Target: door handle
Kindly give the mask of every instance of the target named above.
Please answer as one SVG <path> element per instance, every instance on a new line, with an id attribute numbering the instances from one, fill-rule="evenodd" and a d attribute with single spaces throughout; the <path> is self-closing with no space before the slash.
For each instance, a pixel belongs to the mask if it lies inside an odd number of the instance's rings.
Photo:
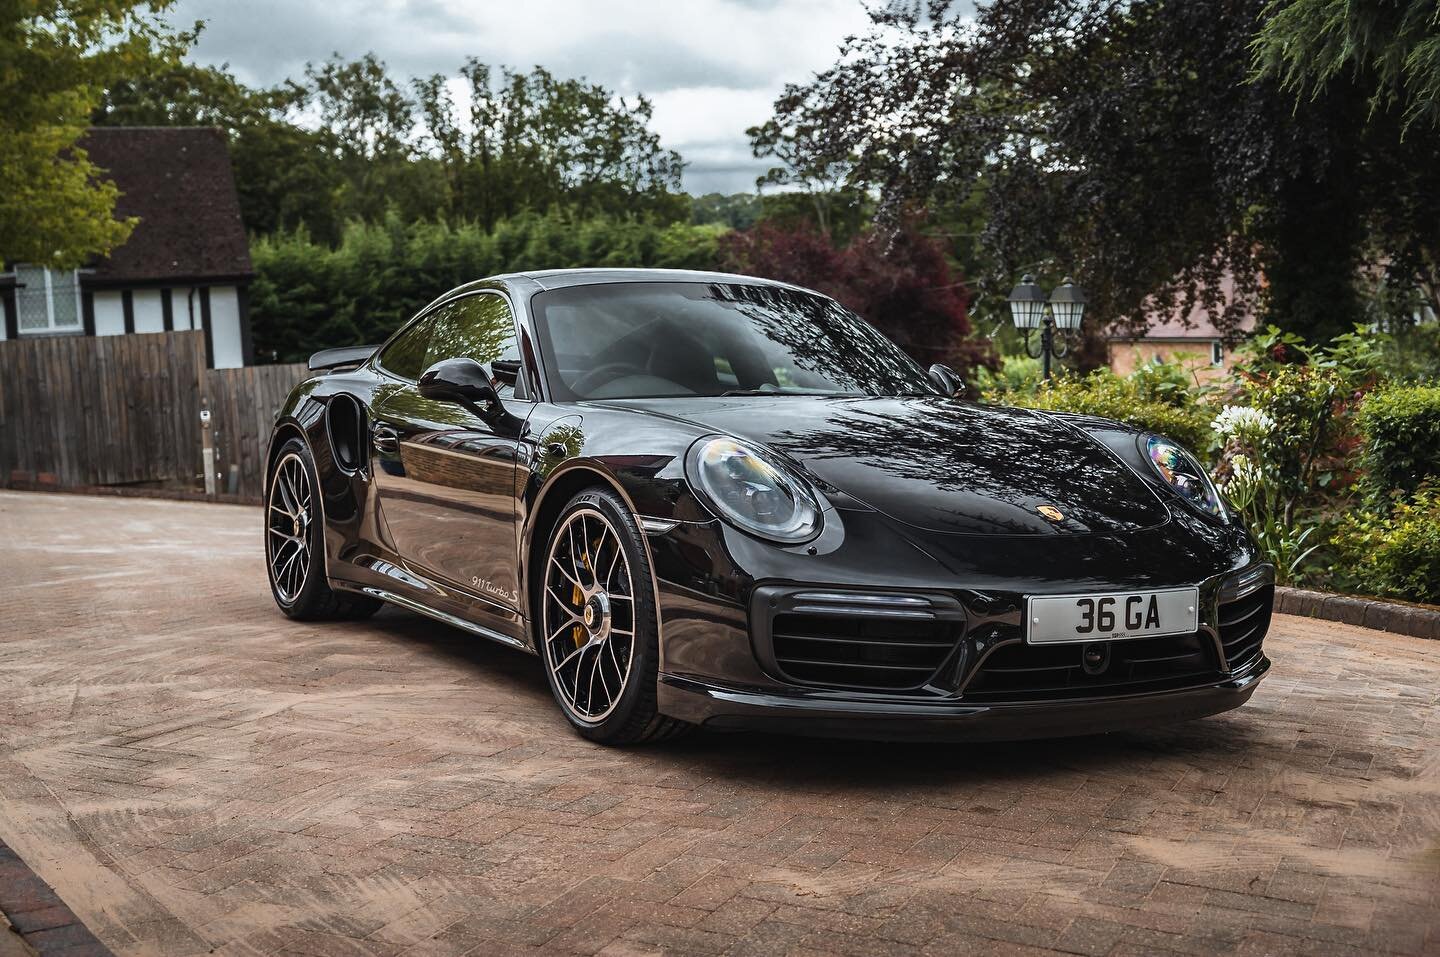
<path id="1" fill-rule="evenodd" d="M 377 424 L 372 429 L 372 439 L 374 447 L 380 453 L 393 455 L 399 452 L 399 436 L 397 431 L 388 426 Z"/>

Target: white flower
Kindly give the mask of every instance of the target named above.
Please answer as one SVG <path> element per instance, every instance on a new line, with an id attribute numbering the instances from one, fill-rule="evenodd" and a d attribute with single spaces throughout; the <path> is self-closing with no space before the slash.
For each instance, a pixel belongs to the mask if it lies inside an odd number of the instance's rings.
<path id="1" fill-rule="evenodd" d="M 1276 421 L 1264 411 L 1246 406 L 1226 405 L 1210 425 L 1214 431 L 1223 437 L 1242 434 L 1246 435 L 1259 436 L 1269 432 L 1276 428 Z"/>
<path id="2" fill-rule="evenodd" d="M 1243 485 L 1251 485 L 1258 484 L 1262 477 L 1262 467 L 1244 454 L 1237 454 L 1231 458 L 1230 464 L 1232 483 Z"/>

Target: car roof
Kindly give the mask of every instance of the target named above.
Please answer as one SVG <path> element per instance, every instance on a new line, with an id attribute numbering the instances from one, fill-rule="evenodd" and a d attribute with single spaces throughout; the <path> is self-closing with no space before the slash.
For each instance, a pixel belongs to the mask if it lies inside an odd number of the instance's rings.
<path id="1" fill-rule="evenodd" d="M 443 293 L 418 312 L 417 318 L 443 303 L 468 294 L 501 286 L 515 287 L 517 283 L 529 285 L 524 294 L 527 298 L 533 292 L 588 285 L 653 282 L 718 282 L 745 285 L 769 286 L 794 290 L 829 299 L 825 294 L 793 284 L 758 277 L 712 271 L 647 268 L 569 268 L 505 273 L 469 282 Z"/>
<path id="2" fill-rule="evenodd" d="M 522 277 L 532 281 L 545 290 L 581 285 L 635 282 L 722 282 L 740 284 L 774 286 L 814 292 L 792 284 L 757 277 L 710 271 L 646 268 L 575 268 L 527 271 L 494 278 Z"/>

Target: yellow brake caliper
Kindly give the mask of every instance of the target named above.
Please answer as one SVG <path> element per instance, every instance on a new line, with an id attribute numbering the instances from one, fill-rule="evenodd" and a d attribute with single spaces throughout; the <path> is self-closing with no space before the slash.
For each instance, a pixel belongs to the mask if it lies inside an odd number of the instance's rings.
<path id="1" fill-rule="evenodd" d="M 572 638 L 577 648 L 584 644 L 585 640 L 584 629 L 578 621 L 572 628 Z M 572 601 L 577 608 L 583 608 L 583 594 L 579 585 L 572 585 Z M 589 554 L 581 556 L 582 565 L 592 574 L 592 578 L 596 577 L 596 572 L 591 566 Z M 592 546 L 598 554 L 599 545 L 603 540 L 603 536 L 595 541 Z"/>
<path id="2" fill-rule="evenodd" d="M 572 628 L 572 638 L 577 648 L 584 644 L 584 630 L 580 622 L 577 621 Z M 575 607 L 581 608 L 583 596 L 579 585 L 572 585 L 572 601 Z"/>

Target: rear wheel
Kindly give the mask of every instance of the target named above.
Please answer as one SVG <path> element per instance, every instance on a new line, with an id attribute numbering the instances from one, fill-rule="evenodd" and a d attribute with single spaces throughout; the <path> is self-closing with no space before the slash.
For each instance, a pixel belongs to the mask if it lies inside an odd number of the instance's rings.
<path id="1" fill-rule="evenodd" d="M 337 592 L 329 586 L 325 572 L 323 514 L 320 507 L 315 467 L 308 447 L 300 438 L 292 438 L 282 446 L 269 477 L 265 514 L 267 571 L 273 596 L 280 609 L 289 617 L 300 620 L 367 617 L 378 609 L 380 602 L 370 597 Z"/>
<path id="2" fill-rule="evenodd" d="M 586 738 L 607 744 L 639 743 L 675 736 L 691 726 L 657 713 L 658 645 L 655 598 L 649 564 L 638 527 L 624 504 L 610 491 L 596 488 L 579 493 L 566 506 L 553 529 L 537 574 L 541 653 L 552 692 L 571 725 Z"/>

